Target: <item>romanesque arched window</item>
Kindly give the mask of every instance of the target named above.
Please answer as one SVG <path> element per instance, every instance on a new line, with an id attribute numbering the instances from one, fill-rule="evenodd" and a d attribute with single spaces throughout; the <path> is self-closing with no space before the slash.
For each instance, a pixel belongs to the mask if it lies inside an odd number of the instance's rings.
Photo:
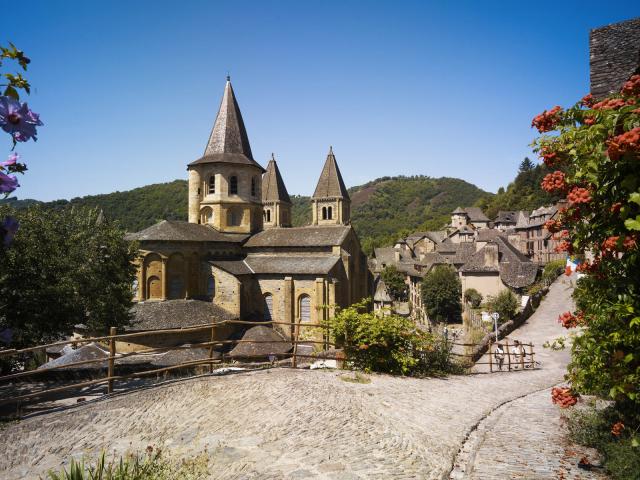
<path id="1" fill-rule="evenodd" d="M 322 219 L 325 220 L 327 219 L 327 209 L 326 207 L 322 207 Z"/>
<path id="2" fill-rule="evenodd" d="M 270 293 L 266 293 L 264 296 L 264 301 L 263 310 L 264 320 L 269 321 L 273 319 L 273 297 Z"/>
<path id="3" fill-rule="evenodd" d="M 267 209 L 266 212 L 266 220 L 267 222 L 271 222 L 271 213 L 270 209 Z"/>
<path id="4" fill-rule="evenodd" d="M 305 294 L 299 297 L 299 317 L 301 322 L 311 322 L 311 300 L 309 296 Z"/>
<path id="5" fill-rule="evenodd" d="M 327 209 L 327 219 L 331 220 L 332 218 L 332 208 L 330 205 Z"/>
<path id="6" fill-rule="evenodd" d="M 238 192 L 238 177 L 234 175 L 230 177 L 229 182 L 229 194 L 237 194 Z"/>
<path id="7" fill-rule="evenodd" d="M 251 196 L 253 196 L 255 197 L 257 192 L 257 188 L 256 177 L 252 177 L 251 182 Z"/>
<path id="8" fill-rule="evenodd" d="M 208 187 L 208 193 L 211 194 L 215 194 L 215 175 L 211 175 L 209 178 Z"/>
<path id="9" fill-rule="evenodd" d="M 211 298 L 215 297 L 215 278 L 211 274 L 207 279 L 207 295 L 210 299 Z"/>

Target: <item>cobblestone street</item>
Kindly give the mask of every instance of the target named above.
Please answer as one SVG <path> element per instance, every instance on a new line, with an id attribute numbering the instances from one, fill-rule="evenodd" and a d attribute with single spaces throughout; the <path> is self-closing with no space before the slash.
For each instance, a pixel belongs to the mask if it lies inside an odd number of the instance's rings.
<path id="1" fill-rule="evenodd" d="M 543 368 L 534 371 L 456 376 L 443 379 L 414 379 L 372 374 L 370 384 L 347 383 L 340 378 L 345 372 L 275 369 L 187 380 L 126 394 L 35 417 L 4 427 L 1 438 L 0 478 L 8 479 L 36 478 L 72 456 L 97 455 L 103 448 L 110 452 L 141 451 L 151 444 L 174 456 L 193 456 L 206 450 L 210 458 L 212 478 L 239 479 L 321 478 L 326 479 L 390 478 L 447 479 L 456 463 L 452 478 L 598 478 L 575 473 L 576 459 L 568 457 L 564 448 L 558 409 L 550 403 L 549 387 L 561 382 L 569 353 L 543 350 L 541 344 L 564 333 L 556 321 L 558 312 L 570 309 L 570 280 L 563 276 L 552 288 L 538 310 L 512 337 L 534 342 Z"/>

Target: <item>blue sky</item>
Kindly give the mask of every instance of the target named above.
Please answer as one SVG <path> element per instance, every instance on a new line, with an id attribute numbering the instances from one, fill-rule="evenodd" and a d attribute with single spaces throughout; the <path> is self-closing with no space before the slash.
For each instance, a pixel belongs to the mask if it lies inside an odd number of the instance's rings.
<path id="1" fill-rule="evenodd" d="M 20 145 L 18 150 L 29 167 L 17 197 L 48 200 L 111 192 L 186 177 L 186 164 L 201 156 L 217 112 L 226 74 L 230 72 L 256 160 L 264 165 L 274 151 L 290 194 L 311 194 L 331 144 L 348 187 L 385 175 L 419 175 L 460 177 L 492 192 L 510 181 L 534 137 L 530 119 L 546 107 L 573 103 L 588 91 L 589 67 L 588 37 L 589 29 L 640 15 L 640 7 L 629 1 L 532 2 L 272 1 L 54 1 L 2 2 L 2 11 L 12 11 L 0 34 L 0 42 L 12 41 L 33 60 L 27 75 L 35 90 L 27 101 L 43 120 L 38 142 Z"/>

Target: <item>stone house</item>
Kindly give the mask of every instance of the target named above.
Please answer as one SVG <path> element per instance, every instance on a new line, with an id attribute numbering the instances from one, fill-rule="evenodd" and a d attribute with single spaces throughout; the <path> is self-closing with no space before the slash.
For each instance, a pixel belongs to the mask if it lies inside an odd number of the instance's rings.
<path id="1" fill-rule="evenodd" d="M 223 317 L 291 322 L 315 322 L 331 316 L 334 306 L 346 306 L 372 294 L 373 285 L 358 238 L 350 222 L 350 198 L 331 148 L 328 154 L 312 199 L 312 226 L 291 228 L 291 201 L 273 154 L 266 170 L 254 160 L 243 120 L 230 80 L 227 79 L 221 104 L 203 156 L 188 164 L 188 221 L 164 221 L 126 237 L 139 243 L 139 252 L 135 299 L 138 303 L 161 302 L 161 310 L 175 300 L 198 302 L 218 308 L 208 316 L 210 322 Z M 176 315 L 172 324 L 189 324 L 188 315 Z M 290 338 L 293 329 L 283 327 L 282 334 Z"/>
<path id="2" fill-rule="evenodd" d="M 519 250 L 534 262 L 543 265 L 551 261 L 566 258 L 566 254 L 555 252 L 558 242 L 545 227 L 545 222 L 556 217 L 558 213 L 560 203 L 557 205 L 542 207 L 535 210 L 527 217 L 523 215 L 519 217 L 518 221 L 514 229 L 515 235 L 510 236 L 513 243 L 517 246 Z"/>

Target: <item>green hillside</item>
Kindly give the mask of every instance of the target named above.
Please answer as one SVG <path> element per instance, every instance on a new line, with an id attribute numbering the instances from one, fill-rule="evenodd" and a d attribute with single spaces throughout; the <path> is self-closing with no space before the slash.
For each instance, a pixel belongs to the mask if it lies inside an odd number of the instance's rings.
<path id="1" fill-rule="evenodd" d="M 373 247 L 392 243 L 399 235 L 420 229 L 438 229 L 448 222 L 450 212 L 458 206 L 469 206 L 491 195 L 463 180 L 451 178 L 432 178 L 424 176 L 408 177 L 384 177 L 349 190 L 352 200 L 352 222 L 367 252 L 371 251 Z M 187 181 L 177 180 L 169 183 L 149 185 L 128 191 L 49 202 L 43 204 L 52 208 L 65 208 L 76 205 L 102 208 L 107 218 L 119 221 L 123 227 L 130 231 L 138 231 L 164 219 L 187 219 Z M 308 225 L 311 220 L 310 197 L 292 196 L 293 207 L 292 218 L 294 226 Z M 39 202 L 32 200 L 12 200 L 8 202 L 18 208 Z"/>

